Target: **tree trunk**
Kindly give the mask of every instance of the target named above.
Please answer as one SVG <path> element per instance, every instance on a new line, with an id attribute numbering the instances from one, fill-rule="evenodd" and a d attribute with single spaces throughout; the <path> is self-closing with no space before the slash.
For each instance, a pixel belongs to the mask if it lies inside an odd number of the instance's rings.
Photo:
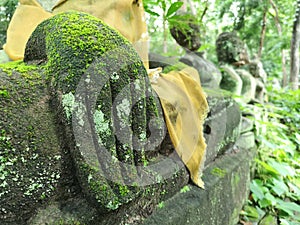
<path id="1" fill-rule="evenodd" d="M 294 90 L 298 89 L 299 85 L 298 86 L 299 80 L 299 63 L 300 63 L 299 58 L 299 54 L 300 34 L 300 11 L 299 13 L 300 7 L 300 0 L 298 0 L 297 3 L 297 8 L 294 22 L 293 29 L 291 44 L 291 61 L 290 76 L 290 80 L 289 80 L 291 88 Z"/>
<path id="2" fill-rule="evenodd" d="M 167 53 L 168 52 L 168 48 L 167 37 L 168 36 L 167 23 L 165 16 L 164 14 L 163 23 L 163 53 Z M 164 13 L 166 13 L 165 11 Z"/>
<path id="3" fill-rule="evenodd" d="M 192 15 L 195 16 L 196 16 L 196 12 L 192 1 L 191 0 L 187 0 L 187 1 L 190 6 L 190 10 Z"/>
<path id="4" fill-rule="evenodd" d="M 274 19 L 275 21 L 275 25 L 276 25 L 279 36 L 282 36 L 282 29 L 279 18 L 278 9 L 276 5 L 273 0 L 271 0 L 269 1 L 271 5 L 275 11 L 275 15 Z M 283 76 L 282 84 L 284 88 L 287 84 L 287 76 L 286 67 L 285 52 L 283 48 L 281 51 L 282 73 L 282 78 Z"/>
<path id="5" fill-rule="evenodd" d="M 265 9 L 264 12 L 263 16 L 263 20 L 261 34 L 260 41 L 260 45 L 258 53 L 258 58 L 260 59 L 262 55 L 263 48 L 264 42 L 266 31 L 267 25 L 266 27 L 267 23 L 267 9 Z"/>

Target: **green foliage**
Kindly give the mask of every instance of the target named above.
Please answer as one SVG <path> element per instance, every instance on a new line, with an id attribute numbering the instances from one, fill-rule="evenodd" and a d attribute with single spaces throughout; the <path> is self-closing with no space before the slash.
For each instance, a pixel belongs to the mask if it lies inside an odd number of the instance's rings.
<path id="1" fill-rule="evenodd" d="M 148 13 L 148 19 L 149 31 L 152 42 L 150 44 L 151 51 L 157 53 L 162 54 L 163 52 L 164 45 L 168 45 L 172 44 L 172 48 L 168 51 L 167 55 L 179 55 L 181 50 L 180 46 L 174 49 L 173 46 L 176 45 L 174 40 L 171 36 L 169 30 L 169 25 L 174 24 L 180 25 L 187 26 L 187 23 L 180 22 L 183 18 L 179 19 L 176 12 L 182 7 L 183 3 L 184 2 L 172 0 L 144 0 L 143 2 L 146 13 Z"/>
<path id="2" fill-rule="evenodd" d="M 259 221 L 265 215 L 272 215 L 278 219 L 283 224 L 300 224 L 300 147 L 300 91 L 278 90 L 270 90 L 269 94 L 270 102 L 266 107 L 258 106 L 266 110 L 268 116 L 267 120 L 258 121 L 265 130 L 258 138 L 260 145 L 258 154 L 256 160 L 256 173 L 255 177 L 251 182 L 250 188 L 251 192 L 248 205 L 244 209 L 242 213 L 243 220 L 250 221 Z"/>
<path id="3" fill-rule="evenodd" d="M 158 204 L 158 208 L 162 209 L 163 207 L 164 209 L 165 205 L 164 201 L 163 201 Z"/>

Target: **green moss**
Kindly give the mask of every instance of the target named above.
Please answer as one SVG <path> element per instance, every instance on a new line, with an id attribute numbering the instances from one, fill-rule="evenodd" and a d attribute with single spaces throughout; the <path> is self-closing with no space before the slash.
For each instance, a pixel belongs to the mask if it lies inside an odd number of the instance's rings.
<path id="1" fill-rule="evenodd" d="M 1 220 L 4 218 L 11 220 L 16 219 L 15 223 L 23 224 L 23 221 L 19 220 L 17 218 L 27 219 L 36 209 L 37 205 L 49 200 L 56 192 L 57 185 L 61 175 L 60 164 L 60 150 L 55 132 L 52 115 L 48 107 L 48 97 L 45 89 L 46 85 L 42 68 L 37 66 L 29 65 L 21 61 L 0 64 L 0 125 L 1 129 L 0 134 L 0 203 L 2 211 Z"/>
<path id="2" fill-rule="evenodd" d="M 46 64 L 42 67 L 45 71 L 47 83 L 54 103 L 54 111 L 64 114 L 60 115 L 63 124 L 71 134 L 66 134 L 71 144 L 70 149 L 75 162 L 79 182 L 85 195 L 96 207 L 100 211 L 106 212 L 115 209 L 144 194 L 143 188 L 137 186 L 135 181 L 138 175 L 137 165 L 148 166 L 150 160 L 155 161 L 153 155 L 147 155 L 147 149 L 151 154 L 157 150 L 156 137 L 152 137 L 152 144 L 149 139 L 153 133 L 157 136 L 164 136 L 165 126 L 159 100 L 151 88 L 147 73 L 140 58 L 129 42 L 123 38 L 120 34 L 94 17 L 84 13 L 68 12 L 69 13 L 58 14 L 41 23 L 33 33 L 28 42 L 24 60 L 27 62 L 40 60 Z M 86 127 L 92 128 L 87 133 L 87 140 L 92 136 L 92 143 L 78 143 L 72 132 L 75 128 Z M 157 183 L 148 194 L 152 196 L 157 191 L 163 191 L 167 194 L 163 178 L 157 174 Z M 105 151 L 110 154 L 111 159 L 107 161 Z M 170 186 L 177 186 L 176 182 L 171 182 Z M 148 126 L 151 120 L 151 131 Z M 178 180 L 178 176 L 171 178 Z M 84 131 L 81 136 L 85 137 Z M 146 144 L 149 149 L 145 148 Z"/>
<path id="3" fill-rule="evenodd" d="M 28 65 L 26 64 L 22 61 L 12 61 L 4 64 L 0 64 L 0 70 L 1 70 L 6 73 L 6 74 L 11 75 L 13 71 L 15 71 L 24 75 L 27 76 L 29 75 L 28 79 L 32 79 L 35 78 L 31 76 L 33 71 L 37 70 L 38 67 L 34 65 Z M 31 73 L 28 73 L 29 72 Z"/>
<path id="4" fill-rule="evenodd" d="M 212 169 L 211 174 L 213 174 L 214 175 L 222 178 L 226 176 L 225 175 L 227 174 L 227 171 L 224 169 L 218 168 L 220 167 L 216 167 Z"/>
<path id="5" fill-rule="evenodd" d="M 87 14 L 70 12 L 55 16 L 52 18 L 42 23 L 34 32 L 33 36 L 41 36 L 44 32 L 45 45 L 45 49 L 48 61 L 46 66 L 49 76 L 54 76 L 54 86 L 59 85 L 64 91 L 64 93 L 75 89 L 82 75 L 85 71 L 95 59 L 95 57 L 103 56 L 104 53 L 111 52 L 115 50 L 120 51 L 127 51 L 122 46 L 128 46 L 129 42 L 119 35 L 119 33 L 105 25 L 99 19 Z M 113 63 L 118 62 L 118 56 L 121 54 L 113 54 L 114 59 L 110 59 L 109 62 Z M 133 57 L 138 58 L 137 53 L 130 51 Z M 108 59 L 111 55 L 107 55 Z"/>

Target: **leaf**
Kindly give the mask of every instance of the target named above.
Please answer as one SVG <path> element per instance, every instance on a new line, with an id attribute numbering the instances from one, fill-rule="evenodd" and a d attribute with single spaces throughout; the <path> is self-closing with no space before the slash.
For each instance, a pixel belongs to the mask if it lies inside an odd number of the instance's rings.
<path id="1" fill-rule="evenodd" d="M 274 184 L 270 185 L 272 190 L 279 196 L 281 196 L 286 193 L 289 192 L 289 188 L 288 187 L 285 183 L 284 181 L 273 178 L 272 183 Z"/>
<path id="2" fill-rule="evenodd" d="M 159 17 L 160 15 L 156 12 L 155 12 L 148 7 L 150 6 L 144 5 L 144 8 L 145 12 L 146 12 L 152 16 Z"/>
<path id="3" fill-rule="evenodd" d="M 300 205 L 297 204 L 293 202 L 286 202 L 282 200 L 278 199 L 277 200 L 277 204 L 274 206 L 277 208 L 281 210 L 282 210 L 287 213 L 291 216 L 294 216 L 294 212 L 300 213 Z"/>
<path id="4" fill-rule="evenodd" d="M 253 180 L 250 185 L 250 189 L 253 194 L 260 200 L 264 198 L 263 188 L 262 184 L 260 180 Z"/>
<path id="5" fill-rule="evenodd" d="M 243 212 L 241 213 L 244 215 L 248 217 L 255 218 L 253 219 L 258 219 L 259 217 L 259 215 L 258 210 L 254 207 L 246 205 L 244 208 Z"/>
<path id="6" fill-rule="evenodd" d="M 278 171 L 278 173 L 284 177 L 290 176 L 293 177 L 295 176 L 295 169 L 289 166 L 288 164 L 284 163 L 279 163 L 273 160 L 269 160 L 268 162 L 272 167 L 273 168 L 277 171 Z"/>
<path id="7" fill-rule="evenodd" d="M 164 12 L 166 11 L 166 4 L 165 0 L 159 0 L 161 1 L 157 1 L 161 3 L 161 6 Z"/>
<path id="8" fill-rule="evenodd" d="M 265 208 L 271 206 L 272 205 L 270 201 L 267 199 L 265 198 L 259 201 L 259 205 L 261 208 Z"/>
<path id="9" fill-rule="evenodd" d="M 281 218 L 280 221 L 280 225 L 300 225 L 300 223 L 299 222 L 295 222 L 285 219 Z M 298 217 L 298 220 L 297 218 L 292 218 L 295 220 L 296 219 L 296 221 L 300 221 Z"/>
<path id="10" fill-rule="evenodd" d="M 272 204 L 272 206 L 276 205 L 277 202 L 275 197 L 270 193 L 266 193 L 265 197 L 266 201 L 267 199 L 271 206 Z"/>
<path id="11" fill-rule="evenodd" d="M 183 2 L 176 2 L 172 4 L 171 5 L 168 10 L 166 14 L 167 19 L 168 18 L 172 16 L 183 4 Z"/>
<path id="12" fill-rule="evenodd" d="M 261 165 L 266 171 L 267 172 L 271 173 L 276 175 L 280 173 L 279 172 L 271 166 L 264 162 L 258 159 L 254 160 Z"/>
<path id="13" fill-rule="evenodd" d="M 295 138 L 296 136 L 295 141 L 295 143 L 296 141 L 299 146 L 300 144 L 300 134 L 299 133 L 295 133 Z"/>
<path id="14" fill-rule="evenodd" d="M 290 192 L 294 195 L 295 195 L 298 200 L 300 200 L 300 188 L 295 185 L 294 184 L 289 182 L 288 185 L 290 189 Z"/>

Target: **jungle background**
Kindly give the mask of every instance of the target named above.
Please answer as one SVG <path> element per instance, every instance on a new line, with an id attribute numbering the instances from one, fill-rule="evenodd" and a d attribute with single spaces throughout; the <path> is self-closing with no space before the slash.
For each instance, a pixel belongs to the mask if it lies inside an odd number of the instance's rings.
<path id="1" fill-rule="evenodd" d="M 198 52 L 203 52 L 206 58 L 218 66 L 215 43 L 217 36 L 221 33 L 235 31 L 238 35 L 247 45 L 250 58 L 259 58 L 262 62 L 268 76 L 267 87 L 267 101 L 263 104 L 256 104 L 257 110 L 263 111 L 265 116 L 261 119 L 255 121 L 258 152 L 253 167 L 253 177 L 250 186 L 250 194 L 248 200 L 240 214 L 240 224 L 246 225 L 255 224 L 265 224 L 300 225 L 300 113 L 299 68 L 300 22 L 300 0 L 187 0 L 183 1 L 167 0 L 144 0 L 144 5 L 146 12 L 149 32 L 151 39 L 150 51 L 166 56 L 179 57 L 186 53 L 178 44 L 177 46 L 168 29 L 173 26 L 189 29 L 187 25 L 190 17 L 186 13 L 193 16 L 194 22 L 200 26 L 201 47 Z M 9 22 L 18 3 L 18 0 L 0 0 L 0 43 L 1 49 L 6 39 L 6 32 Z M 247 105 L 241 105 L 242 110 L 247 110 Z M 179 11 L 185 11 L 185 16 L 180 15 Z"/>

